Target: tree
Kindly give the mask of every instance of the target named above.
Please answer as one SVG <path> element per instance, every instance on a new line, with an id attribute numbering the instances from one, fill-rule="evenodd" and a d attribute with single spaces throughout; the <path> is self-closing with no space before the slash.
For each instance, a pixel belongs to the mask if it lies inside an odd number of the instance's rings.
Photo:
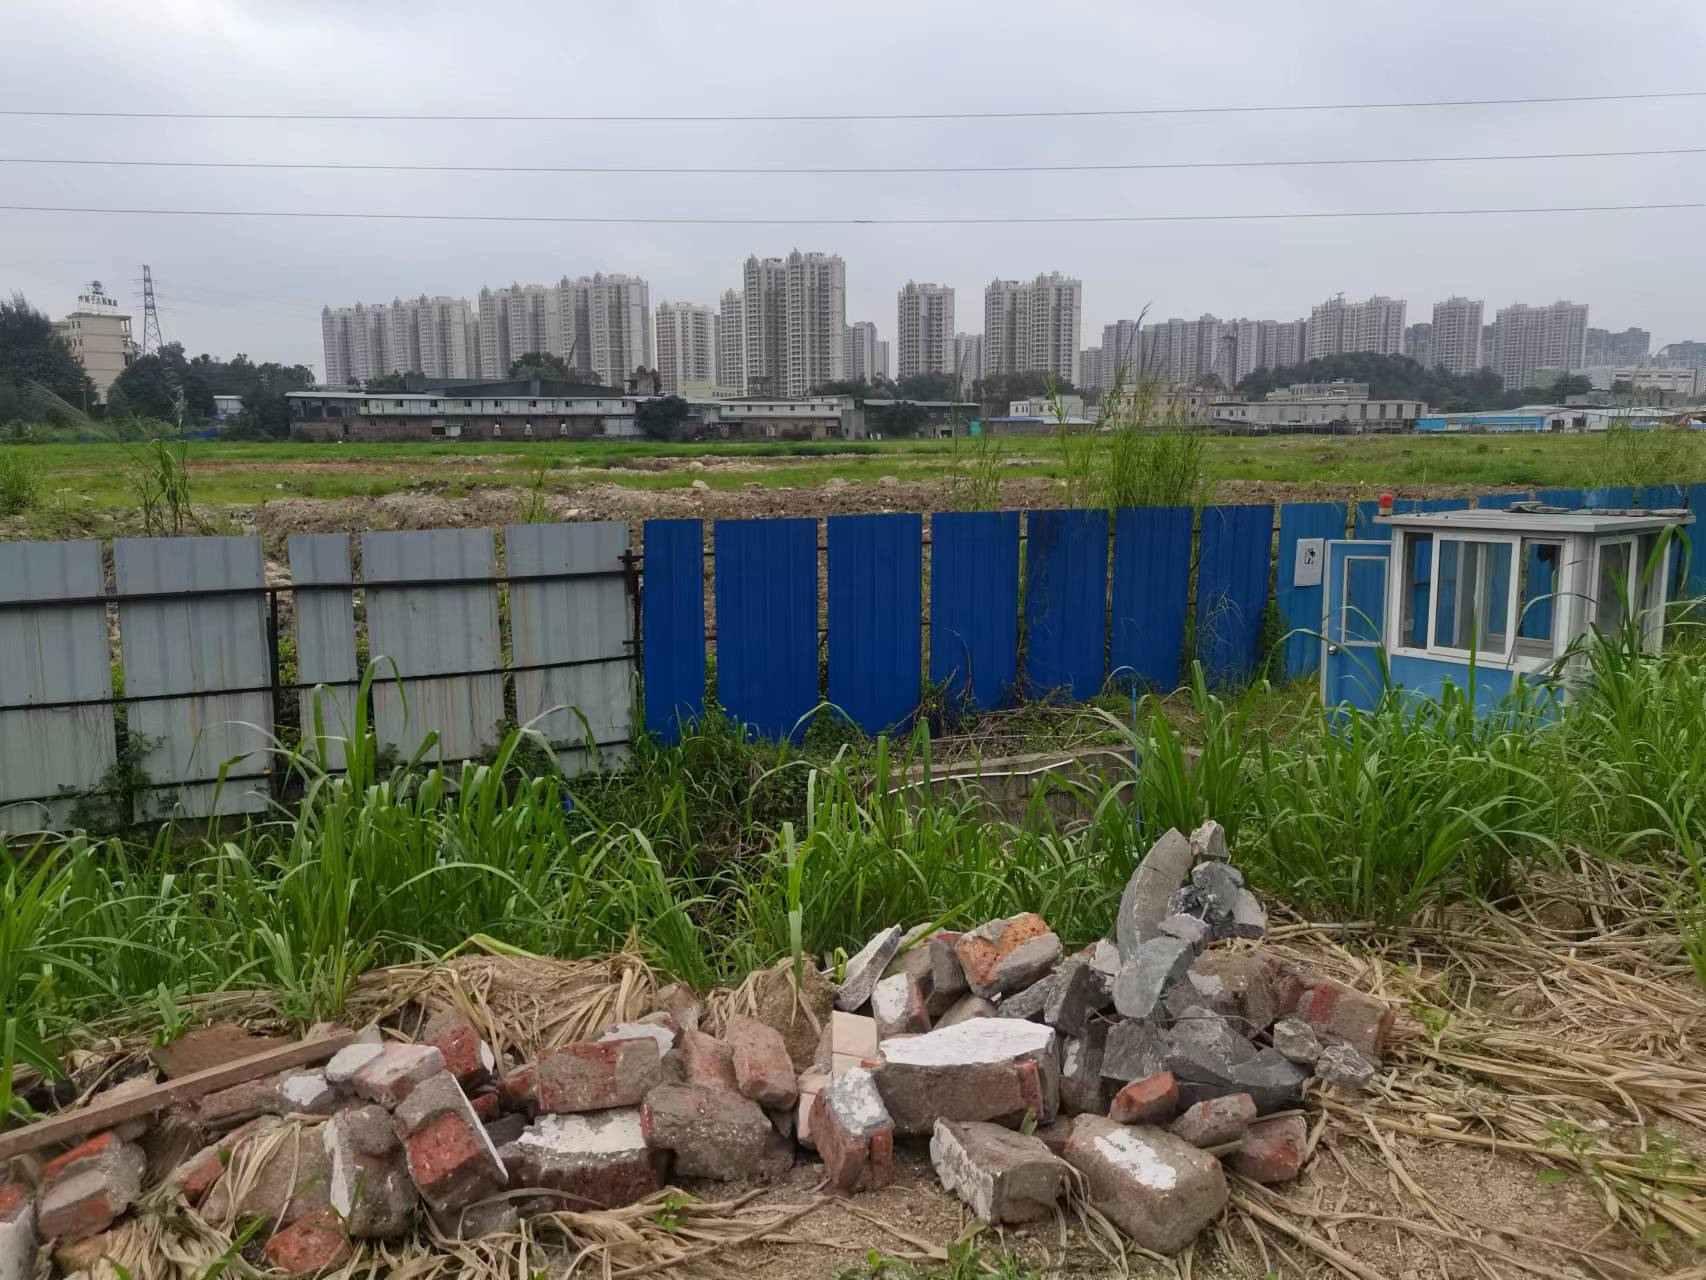
<path id="1" fill-rule="evenodd" d="M 362 384 L 366 391 L 406 391 L 408 387 L 408 379 L 412 376 L 425 376 L 416 371 L 411 373 L 399 372 L 383 374 L 368 379 Z"/>
<path id="2" fill-rule="evenodd" d="M 181 343 L 168 343 L 155 355 L 142 356 L 132 362 L 115 381 L 109 393 L 109 413 L 115 416 L 149 417 L 173 422 L 181 426 L 211 420 L 215 407 L 206 365 L 187 361 Z"/>
<path id="3" fill-rule="evenodd" d="M 833 380 L 815 385 L 809 389 L 808 394 L 812 396 L 853 396 L 861 399 L 878 395 L 878 389 L 865 379 L 849 379 Z"/>
<path id="4" fill-rule="evenodd" d="M 1371 399 L 1418 399 L 1439 410 L 1449 412 L 1512 407 L 1524 401 L 1523 393 L 1506 391 L 1499 375 L 1486 367 L 1469 374 L 1454 374 L 1438 366 L 1428 370 L 1409 357 L 1357 352 L 1309 360 L 1301 365 L 1256 371 L 1239 381 L 1236 390 L 1256 398 L 1272 390 L 1296 383 L 1342 380 L 1368 383 Z"/>
<path id="5" fill-rule="evenodd" d="M 943 373 L 917 373 L 902 379 L 897 383 L 896 392 L 898 398 L 917 400 L 953 400 L 957 398 L 954 375 Z"/>
<path id="6" fill-rule="evenodd" d="M 512 361 L 508 374 L 511 379 L 573 381 L 575 376 L 562 358 L 550 353 L 529 352 Z"/>
<path id="7" fill-rule="evenodd" d="M 33 403 L 39 387 L 80 410 L 94 403 L 96 391 L 67 342 L 56 332 L 48 316 L 34 309 L 20 293 L 14 293 L 10 300 L 0 299 L 0 387 L 16 389 L 5 397 L 10 404 Z"/>
<path id="8" fill-rule="evenodd" d="M 919 404 L 905 401 L 867 411 L 867 425 L 869 430 L 885 438 L 908 437 L 915 435 L 919 428 L 929 419 L 929 412 Z"/>
<path id="9" fill-rule="evenodd" d="M 1041 398 L 1049 394 L 1051 375 L 1041 371 L 1024 371 L 1011 373 L 991 375 L 977 381 L 974 385 L 974 398 L 981 402 L 990 416 L 1000 416 L 1006 414 L 1010 402 L 1015 400 Z M 1071 381 L 1066 378 L 1053 378 L 1053 390 L 1061 395 L 1077 393 Z"/>
<path id="10" fill-rule="evenodd" d="M 675 395 L 639 400 L 636 410 L 636 424 L 642 433 L 651 439 L 672 440 L 679 438 L 681 427 L 689 412 L 689 405 L 685 399 Z"/>
<path id="11" fill-rule="evenodd" d="M 1578 374 L 1567 374 L 1557 379 L 1552 385 L 1551 394 L 1560 401 L 1569 396 L 1590 394 L 1594 389 L 1591 378 Z"/>

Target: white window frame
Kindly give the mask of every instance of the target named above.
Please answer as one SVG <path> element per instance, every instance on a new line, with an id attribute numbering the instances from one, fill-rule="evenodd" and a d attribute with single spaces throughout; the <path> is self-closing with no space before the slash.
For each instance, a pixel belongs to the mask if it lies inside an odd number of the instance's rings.
<path id="1" fill-rule="evenodd" d="M 1471 529 L 1459 530 L 1435 526 L 1393 529 L 1392 567 L 1388 571 L 1386 635 L 1394 642 L 1387 645 L 1388 653 L 1410 657 L 1513 668 L 1530 664 L 1540 666 L 1549 661 L 1515 654 L 1515 630 L 1520 613 L 1518 568 L 1523 535 Z M 1506 612 L 1505 647 L 1502 652 L 1463 649 L 1441 645 L 1435 639 L 1442 545 L 1447 541 L 1507 544 L 1511 549 L 1511 573 Z M 1402 625 L 1404 599 L 1410 585 L 1405 569 L 1410 548 L 1409 540 L 1420 535 L 1431 536 L 1432 547 L 1427 605 L 1427 645 L 1418 646 L 1405 642 Z"/>
<path id="2" fill-rule="evenodd" d="M 1605 548 L 1614 545 L 1624 545 L 1628 551 L 1627 579 L 1624 584 L 1624 621 L 1639 616 L 1644 639 L 1647 628 L 1647 622 L 1639 599 L 1642 568 L 1640 560 L 1640 534 L 1628 534 L 1609 537 L 1600 536 L 1594 539 L 1589 581 L 1591 585 L 1589 605 L 1591 612 L 1588 624 L 1592 630 L 1601 630 L 1599 623 L 1601 603 L 1599 592 L 1602 579 L 1602 559 Z"/>
<path id="3" fill-rule="evenodd" d="M 1515 569 L 1514 589 L 1518 592 L 1515 626 L 1520 628 L 1525 616 L 1525 607 L 1520 595 L 1526 561 L 1523 552 L 1525 544 L 1558 546 L 1559 554 L 1551 591 L 1547 594 L 1553 607 L 1550 652 L 1545 655 L 1520 653 L 1517 647 L 1523 637 L 1513 635 L 1512 652 L 1514 662 L 1536 662 L 1545 663 L 1553 661 L 1565 650 L 1564 636 L 1569 633 L 1570 611 L 1567 607 L 1569 600 L 1565 579 L 1571 553 L 1571 536 L 1563 533 L 1534 533 L 1522 535 L 1518 550 L 1519 559 Z"/>

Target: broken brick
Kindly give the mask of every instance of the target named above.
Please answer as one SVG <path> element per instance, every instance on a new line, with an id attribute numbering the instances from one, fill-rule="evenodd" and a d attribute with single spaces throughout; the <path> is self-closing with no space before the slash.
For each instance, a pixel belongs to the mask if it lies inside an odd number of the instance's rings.
<path id="1" fill-rule="evenodd" d="M 531 1110 L 537 1115 L 604 1110 L 635 1105 L 662 1080 L 661 1059 L 656 1040 L 648 1037 L 591 1043 L 570 1044 L 546 1051 L 534 1066 Z"/>
<path id="2" fill-rule="evenodd" d="M 1319 1033 L 1334 1036 L 1346 1042 L 1371 1064 L 1378 1066 L 1382 1060 L 1386 1043 L 1396 1016 L 1384 1001 L 1330 980 L 1322 980 L 1301 994 L 1295 1013 Z"/>
<path id="3" fill-rule="evenodd" d="M 1059 963 L 1062 955 L 1062 944 L 1040 915 L 1024 913 L 1009 918 L 991 921 L 962 936 L 954 948 L 971 989 L 975 994 L 988 998 L 1021 990 L 1040 980 Z"/>
<path id="4" fill-rule="evenodd" d="M 1168 1255 L 1179 1251 L 1222 1212 L 1229 1193 L 1219 1160 L 1159 1128 L 1123 1126 L 1106 1117 L 1082 1115 L 1075 1120 L 1062 1157 L 1083 1175 L 1088 1201 L 1144 1248 Z"/>
<path id="5" fill-rule="evenodd" d="M 736 1016 L 729 1019 L 723 1038 L 729 1047 L 738 1089 L 741 1094 L 767 1108 L 789 1107 L 798 1099 L 797 1078 L 782 1035 L 773 1028 L 752 1018 Z"/>
<path id="6" fill-rule="evenodd" d="M 877 1085 L 898 1134 L 932 1133 L 937 1119 L 998 1121 L 1018 1125 L 1029 1112 L 1039 1124 L 1052 1120 L 1059 1107 L 1059 1069 L 1054 1048 L 1055 1032 L 1044 1024 L 984 1017 L 916 1036 L 890 1040 L 882 1046 L 881 1060 L 874 1070 Z"/>
<path id="7" fill-rule="evenodd" d="M 681 1084 L 725 1089 L 732 1092 L 739 1091 L 732 1053 L 728 1045 L 705 1032 L 694 1030 L 682 1032 L 677 1052 L 682 1074 Z"/>
<path id="8" fill-rule="evenodd" d="M 812 1139 L 826 1167 L 831 1188 L 845 1193 L 856 1189 L 868 1173 L 872 1186 L 885 1186 L 892 1174 L 894 1127 L 869 1070 L 859 1067 L 834 1080 L 818 1095 L 811 1120 Z"/>
<path id="9" fill-rule="evenodd" d="M 364 1100 L 393 1108 L 403 1101 L 417 1084 L 443 1072 L 446 1065 L 438 1048 L 428 1045 L 392 1043 L 382 1046 L 381 1052 L 363 1065 L 354 1073 L 351 1084 L 355 1093 Z"/>
<path id="10" fill-rule="evenodd" d="M 1177 1085 L 1171 1073 L 1162 1072 L 1125 1085 L 1114 1097 L 1109 1109 L 1110 1118 L 1121 1124 L 1164 1125 L 1173 1119 L 1179 1108 L 1179 1095 Z"/>
<path id="11" fill-rule="evenodd" d="M 1057 1201 L 1067 1191 L 1071 1169 L 1038 1138 L 987 1123 L 938 1121 L 929 1144 L 932 1164 L 944 1188 L 957 1194 L 982 1221 L 990 1224 L 1019 1223 L 1052 1216 Z"/>
<path id="12" fill-rule="evenodd" d="M 873 1017 L 876 1022 L 879 1040 L 897 1035 L 922 1033 L 930 1029 L 927 992 L 914 973 L 903 971 L 884 978 L 876 984 L 870 1001 Z"/>
<path id="13" fill-rule="evenodd" d="M 438 1209 L 458 1208 L 484 1197 L 507 1182 L 507 1172 L 495 1148 L 452 1075 L 444 1072 L 417 1084 L 393 1115 L 397 1135 L 404 1140 L 409 1172 L 424 1197 Z"/>
<path id="14" fill-rule="evenodd" d="M 322 1208 L 303 1217 L 271 1237 L 264 1248 L 265 1256 L 272 1265 L 292 1277 L 308 1277 L 348 1261 L 353 1255 L 353 1249 L 340 1221 L 329 1209 Z"/>
<path id="15" fill-rule="evenodd" d="M 642 1133 L 649 1148 L 674 1152 L 676 1172 L 682 1175 L 731 1181 L 780 1175 L 792 1166 L 793 1154 L 777 1133 L 768 1116 L 758 1104 L 736 1093 L 718 1089 L 679 1085 L 660 1085 L 648 1093 L 642 1106 Z"/>
<path id="16" fill-rule="evenodd" d="M 428 1022 L 422 1033 L 421 1042 L 438 1049 L 446 1067 L 465 1088 L 475 1088 L 489 1080 L 496 1065 L 495 1056 L 470 1019 L 459 1011 L 447 1010 L 437 1015 Z"/>
<path id="17" fill-rule="evenodd" d="M 1254 1182 L 1266 1184 L 1287 1181 L 1297 1176 L 1301 1170 L 1307 1141 L 1307 1123 L 1301 1114 L 1294 1114 L 1255 1121 L 1248 1129 L 1238 1150 L 1226 1159 L 1233 1172 Z"/>
<path id="18" fill-rule="evenodd" d="M 559 1194 L 540 1198 L 537 1208 L 546 1211 L 583 1212 L 629 1206 L 662 1188 L 667 1154 L 646 1146 L 640 1109 L 625 1108 L 602 1112 L 543 1116 L 500 1152 L 514 1183 L 520 1186 L 544 1188 Z"/>

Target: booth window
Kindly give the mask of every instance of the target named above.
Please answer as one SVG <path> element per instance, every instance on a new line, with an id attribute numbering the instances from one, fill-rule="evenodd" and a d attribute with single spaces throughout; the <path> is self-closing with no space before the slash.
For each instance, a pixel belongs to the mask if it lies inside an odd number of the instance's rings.
<path id="1" fill-rule="evenodd" d="M 1519 655 L 1534 657 L 1551 657 L 1555 652 L 1556 597 L 1560 589 L 1560 570 L 1563 560 L 1563 545 L 1561 541 L 1524 538 L 1520 572 L 1520 610 L 1516 649 Z"/>
<path id="2" fill-rule="evenodd" d="M 1595 598 L 1595 625 L 1602 633 L 1613 634 L 1621 628 L 1628 616 L 1628 607 L 1634 579 L 1633 546 L 1629 540 L 1602 541 L 1598 544 Z"/>
<path id="3" fill-rule="evenodd" d="M 1404 537 L 1403 589 L 1401 600 L 1401 624 L 1397 639 L 1400 644 L 1423 648 L 1427 646 L 1427 618 L 1433 550 L 1433 535 L 1429 533 L 1409 533 Z"/>
<path id="4" fill-rule="evenodd" d="M 1437 542 L 1433 604 L 1432 648 L 1504 657 L 1510 649 L 1509 618 L 1514 562 L 1512 542 L 1441 537 Z"/>

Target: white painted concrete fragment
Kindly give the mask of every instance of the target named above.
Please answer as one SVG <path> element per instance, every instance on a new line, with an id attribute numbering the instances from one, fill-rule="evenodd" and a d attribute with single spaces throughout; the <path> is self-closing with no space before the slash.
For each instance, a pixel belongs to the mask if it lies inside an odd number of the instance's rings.
<path id="1" fill-rule="evenodd" d="M 1130 1129 L 1120 1129 L 1097 1137 L 1094 1141 L 1098 1151 L 1112 1163 L 1127 1171 L 1142 1185 L 1155 1190 L 1172 1190 L 1177 1184 L 1179 1172 L 1159 1155 L 1154 1148 Z"/>
<path id="2" fill-rule="evenodd" d="M 348 1084 L 360 1070 L 382 1054 L 383 1044 L 359 1042 L 348 1046 L 341 1050 L 329 1060 L 324 1070 L 326 1080 L 335 1085 Z"/>
<path id="3" fill-rule="evenodd" d="M 615 1155 L 646 1149 L 640 1108 L 621 1108 L 607 1111 L 543 1116 L 516 1138 L 517 1145 L 534 1147 L 560 1154 Z"/>
<path id="4" fill-rule="evenodd" d="M 890 1063 L 918 1066 L 944 1066 L 1000 1063 L 1042 1052 L 1052 1047 L 1056 1032 L 1049 1026 L 1017 1019 L 978 1018 L 913 1037 L 885 1042 L 882 1046 L 883 1057 Z"/>

